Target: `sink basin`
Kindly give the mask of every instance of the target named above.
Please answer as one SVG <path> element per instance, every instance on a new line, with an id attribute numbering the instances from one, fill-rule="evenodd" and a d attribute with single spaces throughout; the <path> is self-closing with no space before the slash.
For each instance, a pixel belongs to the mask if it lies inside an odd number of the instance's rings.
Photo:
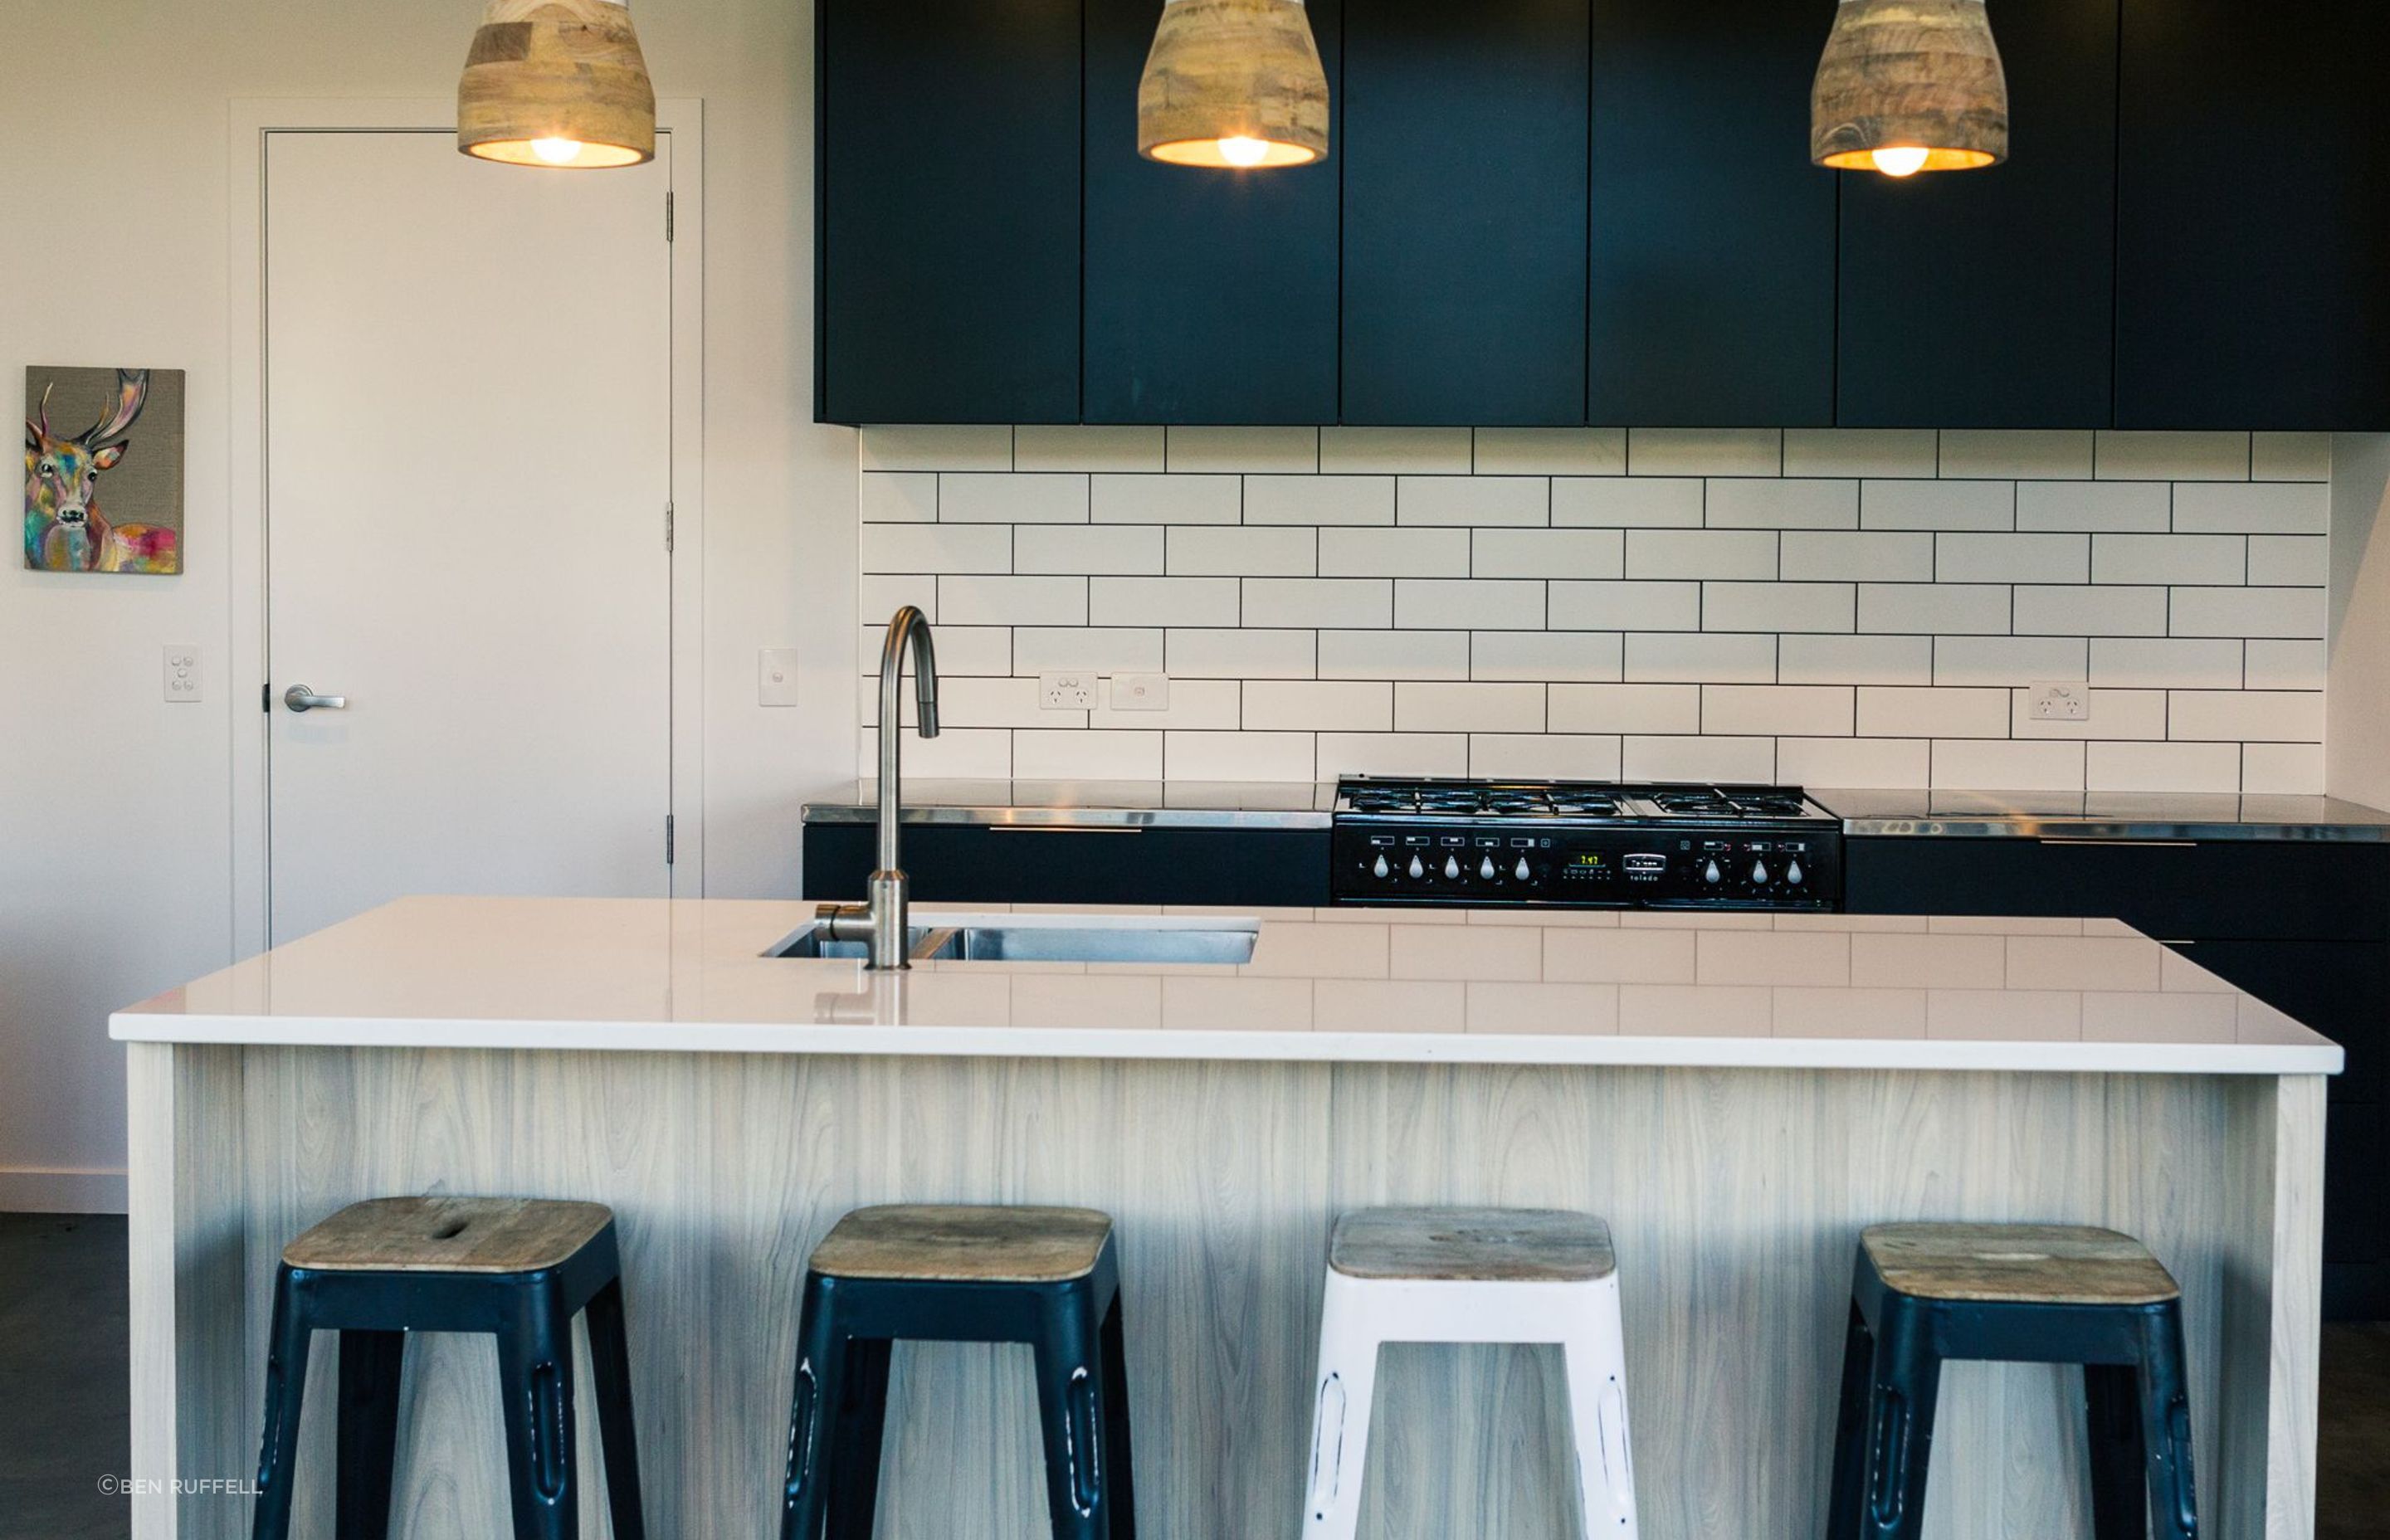
<path id="1" fill-rule="evenodd" d="M 1016 962 L 1233 966 L 1250 963 L 1259 933 L 1257 921 L 1239 919 L 1111 917 L 1060 914 L 1036 916 L 953 916 L 936 924 L 908 928 L 907 956 L 915 962 Z M 767 955 L 778 958 L 865 959 L 869 955 L 864 943 L 829 940 L 818 925 L 809 925 L 775 946 Z"/>

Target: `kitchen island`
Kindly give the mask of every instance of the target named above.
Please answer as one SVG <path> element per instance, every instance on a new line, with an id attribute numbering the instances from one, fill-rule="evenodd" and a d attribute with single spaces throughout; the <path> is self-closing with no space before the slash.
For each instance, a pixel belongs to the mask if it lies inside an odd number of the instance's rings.
<path id="1" fill-rule="evenodd" d="M 1619 1248 L 1641 1528 L 1648 1536 L 1775 1536 L 1820 1525 L 1853 1245 L 1865 1224 L 1918 1218 L 2106 1224 L 2147 1241 L 2184 1288 L 2201 1501 L 2209 1534 L 2291 1540 L 2311 1534 L 2324 1078 L 2342 1067 L 2332 1044 L 2116 923 L 1738 914 L 1318 911 L 1101 917 L 1074 923 L 1254 932 L 1243 963 L 932 961 L 887 976 L 838 957 L 772 956 L 811 917 L 798 903 L 416 900 L 391 905 L 117 1014 L 110 1031 L 130 1045 L 135 1478 L 236 1479 L 253 1467 L 273 1261 L 284 1240 L 356 1198 L 430 1191 L 587 1198 L 614 1207 L 621 1226 L 650 1530 L 748 1538 L 775 1531 L 799 1287 L 808 1250 L 848 1208 L 880 1201 L 1038 1202 L 1100 1207 L 1118 1218 L 1143 1529 L 1171 1538 L 1293 1534 L 1304 1484 L 1320 1272 L 1334 1214 L 1381 1202 L 1558 1206 L 1605 1214 Z M 1389 1349 L 1363 1531 L 1391 1536 L 1572 1535 L 1563 1392 L 1551 1349 Z M 899 1353 L 880 1534 L 996 1540 L 1044 1527 L 1025 1354 L 940 1345 Z M 2087 1535 L 2077 1380 L 2048 1367 L 1955 1365 L 1947 1377 L 1930 1508 L 1937 1537 Z M 431 1338 L 411 1355 L 394 1535 L 502 1534 L 506 1494 L 494 1371 L 482 1342 Z M 299 1534 L 329 1532 L 330 1352 L 318 1354 L 298 1474 Z M 245 1534 L 247 1502 L 199 1493 L 136 1498 L 141 1536 Z M 917 924 L 966 930 L 970 919 L 917 908 Z"/>

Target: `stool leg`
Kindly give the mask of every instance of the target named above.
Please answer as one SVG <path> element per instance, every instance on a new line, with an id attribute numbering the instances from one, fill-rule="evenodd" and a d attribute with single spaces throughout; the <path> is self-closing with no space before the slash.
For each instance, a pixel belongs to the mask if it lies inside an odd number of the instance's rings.
<path id="1" fill-rule="evenodd" d="M 1883 1304 L 1873 1360 L 1871 1388 L 1865 1435 L 1866 1469 L 1860 1533 L 1868 1540 L 1918 1540 L 1923 1532 L 1926 1488 L 1941 1364 L 1932 1346 L 1926 1312 L 1909 1307 L 1900 1296 L 1889 1296 Z"/>
<path id="2" fill-rule="evenodd" d="M 1104 1317 L 1101 1330 L 1103 1430 L 1108 1445 L 1103 1469 L 1105 1486 L 1103 1500 L 1111 1513 L 1110 1540 L 1136 1540 L 1136 1514 L 1129 1392 L 1122 1305 L 1116 1291 Z"/>
<path id="3" fill-rule="evenodd" d="M 1623 1324 L 1617 1278 L 1613 1276 L 1588 1286 L 1587 1307 L 1563 1349 L 1571 1412 L 1582 1526 L 1586 1540 L 1635 1540 L 1638 1534 L 1624 1378 Z"/>
<path id="4" fill-rule="evenodd" d="M 1831 1492 L 1826 1540 L 1857 1540 L 1863 1531 L 1863 1499 L 1867 1472 L 1867 1439 L 1875 1342 L 1856 1303 L 1849 1311 L 1831 1475 Z"/>
<path id="5" fill-rule="evenodd" d="M 252 1540 L 287 1540 L 291 1515 L 292 1478 L 312 1332 L 306 1307 L 292 1270 L 286 1266 L 278 1272 L 270 1329 L 265 1384 L 263 1429 L 256 1482 L 258 1492 L 253 1519 Z"/>
<path id="6" fill-rule="evenodd" d="M 2145 1540 L 2149 1474 L 2143 1441 L 2138 1377 L 2131 1366 L 2086 1365 L 2083 1371 L 2089 1450 L 2089 1482 L 2093 1534 L 2097 1540 Z"/>
<path id="7" fill-rule="evenodd" d="M 842 1389 L 835 1415 L 837 1435 L 833 1447 L 835 1464 L 828 1478 L 828 1540 L 870 1540 L 876 1521 L 876 1503 L 883 1455 L 886 1411 L 893 1343 L 885 1339 L 850 1339 L 845 1345 L 846 1359 L 842 1377 Z"/>
<path id="8" fill-rule="evenodd" d="M 1045 1444 L 1045 1459 L 1052 1534 L 1056 1540 L 1104 1540 L 1111 1519 L 1104 1504 L 1101 1473 L 1109 1454 L 1099 1432 L 1102 1417 L 1098 1323 L 1092 1317 L 1091 1290 L 1083 1284 L 1049 1294 L 1034 1352 L 1037 1392 Z"/>
<path id="9" fill-rule="evenodd" d="M 809 1274 L 801 1315 L 799 1352 L 791 1399 L 789 1447 L 784 1479 L 782 1540 L 821 1540 L 828 1506 L 828 1492 L 839 1446 L 840 1420 L 835 1412 L 842 1403 L 848 1340 L 844 1337 L 828 1280 Z"/>
<path id="10" fill-rule="evenodd" d="M 1352 1297 L 1338 1275 L 1330 1274 L 1323 1308 L 1318 1368 L 1315 1382 L 1315 1408 L 1309 1488 L 1304 1523 L 1304 1540 L 1353 1540 L 1357 1529 L 1380 1344 L 1362 1302 Z"/>
<path id="11" fill-rule="evenodd" d="M 2156 1540 L 2194 1540 L 2198 1533 L 2184 1334 L 2178 1303 L 2171 1303 L 2143 1314 L 2139 1380 L 2140 1421 L 2153 1511 L 2151 1532 Z"/>
<path id="12" fill-rule="evenodd" d="M 585 1307 L 613 1540 L 644 1540 L 643 1508 L 623 1294 L 619 1278 L 601 1289 Z"/>
<path id="13" fill-rule="evenodd" d="M 573 1400 L 574 1367 L 570 1317 L 562 1315 L 559 1302 L 543 1292 L 536 1302 L 527 1302 L 519 1318 L 496 1333 L 515 1540 L 578 1540 L 578 1486 L 574 1479 L 576 1431 Z"/>
<path id="14" fill-rule="evenodd" d="M 338 1469 L 336 1486 L 337 1533 L 345 1540 L 384 1540 L 389 1529 L 402 1380 L 406 1336 L 403 1331 L 343 1329 L 339 1336 Z"/>

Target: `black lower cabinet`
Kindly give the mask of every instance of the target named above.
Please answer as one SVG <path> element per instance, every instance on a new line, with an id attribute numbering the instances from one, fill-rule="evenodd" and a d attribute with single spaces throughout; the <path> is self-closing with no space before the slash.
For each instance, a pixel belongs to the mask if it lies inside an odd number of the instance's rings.
<path id="1" fill-rule="evenodd" d="M 1111 830 L 1020 826 L 907 825 L 901 852 L 916 902 L 974 904 L 1093 904 L 1318 906 L 1328 904 L 1329 837 L 1328 830 L 1162 828 Z M 876 828 L 867 824 L 810 824 L 804 833 L 803 892 L 809 900 L 861 900 L 876 861 Z"/>
<path id="2" fill-rule="evenodd" d="M 2229 841 L 2152 844 L 2006 839 L 1977 840 L 1886 837 L 1845 840 L 1845 899 L 1852 913 L 2114 917 L 2165 941 L 2183 956 L 2343 1046 L 2346 1071 L 2330 1083 L 2326 1144 L 2325 1314 L 2332 1320 L 2390 1320 L 2390 1130 L 2382 1118 L 2390 1098 L 2390 849 L 2380 845 Z"/>

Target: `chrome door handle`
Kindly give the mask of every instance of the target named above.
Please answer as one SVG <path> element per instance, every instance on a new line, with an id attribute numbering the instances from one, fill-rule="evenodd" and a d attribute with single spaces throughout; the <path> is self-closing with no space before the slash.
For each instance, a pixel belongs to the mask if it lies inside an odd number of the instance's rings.
<path id="1" fill-rule="evenodd" d="M 284 693 L 283 701 L 290 712 L 302 713 L 315 709 L 344 710 L 348 704 L 345 696 L 315 694 L 305 684 L 294 684 Z"/>

